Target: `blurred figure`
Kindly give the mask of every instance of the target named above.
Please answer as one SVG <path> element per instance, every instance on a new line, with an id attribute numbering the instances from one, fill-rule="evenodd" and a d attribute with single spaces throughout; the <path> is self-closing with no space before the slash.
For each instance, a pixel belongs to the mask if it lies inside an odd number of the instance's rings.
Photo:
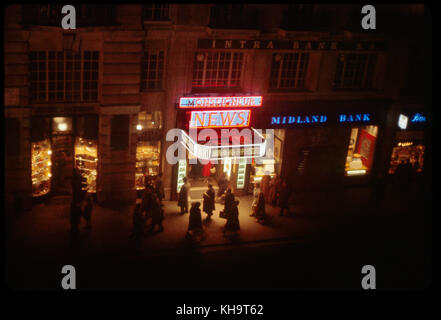
<path id="1" fill-rule="evenodd" d="M 72 193 L 73 201 L 78 205 L 82 202 L 84 193 L 82 189 L 82 176 L 78 167 L 74 167 L 72 178 Z"/>
<path id="2" fill-rule="evenodd" d="M 188 227 L 187 236 L 198 235 L 202 234 L 202 220 L 200 206 L 200 202 L 193 202 L 191 206 L 189 218 L 189 223 Z"/>
<path id="3" fill-rule="evenodd" d="M 203 195 L 204 200 L 203 201 L 203 211 L 208 214 L 207 215 L 207 220 L 210 220 L 214 210 L 215 210 L 215 192 L 212 185 L 208 183 L 208 189 Z"/>
<path id="4" fill-rule="evenodd" d="M 202 173 L 204 179 L 204 183 L 208 183 L 209 182 L 209 178 L 211 173 L 210 171 L 211 169 L 211 165 L 212 165 L 210 161 L 208 163 L 203 166 Z"/>
<path id="5" fill-rule="evenodd" d="M 164 217 L 162 208 L 160 200 L 158 196 L 154 191 L 155 190 L 150 190 L 152 191 L 150 197 L 150 212 L 152 220 L 151 221 L 151 225 L 149 230 L 149 234 L 153 232 L 156 225 L 159 227 L 159 232 L 163 232 L 163 228 L 162 221 Z"/>
<path id="6" fill-rule="evenodd" d="M 228 179 L 225 172 L 222 172 L 222 173 L 219 179 L 218 183 L 219 187 L 217 196 L 220 197 L 224 194 L 228 186 Z"/>
<path id="7" fill-rule="evenodd" d="M 188 200 L 189 192 L 191 187 L 186 177 L 184 177 L 183 180 L 184 184 L 183 184 L 179 193 L 178 200 L 178 205 L 181 209 L 181 214 L 188 213 Z"/>
<path id="8" fill-rule="evenodd" d="M 142 236 L 144 232 L 144 228 L 145 220 L 142 213 L 143 208 L 141 203 L 140 203 L 135 206 L 133 214 L 133 227 L 131 235 L 128 237 L 131 239 L 133 238 L 138 239 Z"/>
<path id="9" fill-rule="evenodd" d="M 239 200 L 235 200 L 232 205 L 230 211 L 227 215 L 227 221 L 223 230 L 224 234 L 224 236 L 227 232 L 231 232 L 237 234 L 237 233 L 240 229 L 239 216 L 238 208 Z"/>
<path id="10" fill-rule="evenodd" d="M 233 193 L 232 192 L 231 188 L 228 188 L 226 192 L 224 206 L 224 214 L 228 217 L 235 200 L 235 197 Z"/>
<path id="11" fill-rule="evenodd" d="M 91 193 L 87 192 L 86 193 L 84 203 L 85 201 L 85 203 L 83 211 L 83 214 L 86 221 L 86 226 L 89 230 L 91 227 L 91 219 L 93 207 L 93 198 Z"/>
<path id="12" fill-rule="evenodd" d="M 164 198 L 164 190 L 162 178 L 162 172 L 156 176 L 154 184 L 155 186 L 155 190 L 161 202 Z"/>
<path id="13" fill-rule="evenodd" d="M 269 202 L 271 206 L 275 207 L 277 203 L 280 190 L 281 180 L 278 175 L 276 175 L 270 180 L 269 195 Z"/>
<path id="14" fill-rule="evenodd" d="M 269 202 L 269 198 L 270 182 L 271 177 L 267 174 L 265 174 L 262 179 L 260 185 L 261 190 L 264 196 L 265 202 Z"/>
<path id="15" fill-rule="evenodd" d="M 283 216 L 285 210 L 288 210 L 288 214 L 289 212 L 289 200 L 291 193 L 291 188 L 287 185 L 286 181 L 282 181 L 280 194 L 279 201 L 280 212 L 280 216 Z"/>

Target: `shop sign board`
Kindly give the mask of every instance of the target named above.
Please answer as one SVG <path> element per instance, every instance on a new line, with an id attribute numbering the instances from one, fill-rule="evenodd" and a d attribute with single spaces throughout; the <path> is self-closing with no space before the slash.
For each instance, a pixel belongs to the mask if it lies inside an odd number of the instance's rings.
<path id="1" fill-rule="evenodd" d="M 228 97 L 181 97 L 179 103 L 179 108 L 217 108 L 240 107 L 262 107 L 262 96 L 230 96 Z"/>
<path id="2" fill-rule="evenodd" d="M 424 116 L 420 113 L 417 113 L 412 116 L 411 121 L 413 123 L 419 123 L 426 122 L 426 117 Z"/>
<path id="3" fill-rule="evenodd" d="M 277 115 L 271 115 L 270 120 L 270 126 L 305 126 L 313 124 L 321 124 L 336 123 L 340 124 L 349 123 L 370 123 L 373 121 L 373 117 L 371 113 L 341 113 L 332 115 L 323 113 L 321 114 L 295 114 L 291 115 L 287 114 Z"/>
<path id="4" fill-rule="evenodd" d="M 251 112 L 250 110 L 218 110 L 214 111 L 191 111 L 190 126 L 192 128 L 211 128 L 234 127 L 246 127 L 249 125 Z"/>

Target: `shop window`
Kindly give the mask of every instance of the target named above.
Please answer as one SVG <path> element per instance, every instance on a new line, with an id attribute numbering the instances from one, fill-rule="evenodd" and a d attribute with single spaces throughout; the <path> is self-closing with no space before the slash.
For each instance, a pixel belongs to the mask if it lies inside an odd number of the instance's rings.
<path id="1" fill-rule="evenodd" d="M 87 190 L 87 192 L 94 193 L 96 192 L 97 162 L 98 164 L 97 142 L 96 140 L 86 139 L 79 137 L 75 138 L 75 165 L 79 170 L 82 177 L 82 190 Z"/>
<path id="2" fill-rule="evenodd" d="M 138 122 L 137 129 L 140 131 L 147 129 L 147 130 L 152 129 L 161 129 L 162 127 L 162 112 L 160 111 L 155 111 L 153 112 L 140 112 L 138 115 Z"/>
<path id="3" fill-rule="evenodd" d="M 141 90 L 154 90 L 163 89 L 164 58 L 164 51 L 149 51 L 144 54 L 141 64 Z"/>
<path id="4" fill-rule="evenodd" d="M 414 172 L 422 172 L 423 170 L 424 158 L 425 146 L 421 144 L 415 144 L 412 142 L 398 142 L 396 146 L 393 148 L 391 158 L 390 166 L 389 170 L 389 174 L 394 174 L 401 163 L 409 162 L 412 166 Z"/>
<path id="5" fill-rule="evenodd" d="M 145 188 L 145 176 L 155 176 L 159 174 L 160 148 L 160 141 L 138 141 L 136 153 L 136 163 L 135 180 L 135 184 L 136 190 L 141 190 Z"/>
<path id="6" fill-rule="evenodd" d="M 305 89 L 305 84 L 309 58 L 309 53 L 275 53 L 272 58 L 272 62 L 270 84 L 271 89 Z"/>
<path id="7" fill-rule="evenodd" d="M 377 59 L 377 54 L 344 54 L 339 54 L 333 87 L 337 90 L 340 89 L 350 90 L 373 89 L 374 85 L 374 72 Z"/>
<path id="8" fill-rule="evenodd" d="M 18 119 L 10 118 L 6 118 L 5 121 L 5 147 L 6 155 L 9 156 L 18 156 L 20 152 L 20 122 Z"/>
<path id="9" fill-rule="evenodd" d="M 34 51 L 29 54 L 30 62 L 30 86 L 31 100 L 38 102 L 58 102 L 66 101 L 70 102 L 85 101 L 97 101 L 98 95 L 99 51 L 93 51 L 76 52 L 68 51 L 40 51 L 36 52 Z"/>
<path id="10" fill-rule="evenodd" d="M 239 88 L 241 84 L 244 60 L 244 53 L 240 52 L 197 52 L 195 55 L 192 86 L 194 88 Z"/>
<path id="11" fill-rule="evenodd" d="M 128 148 L 129 140 L 129 115 L 116 115 L 112 116 L 111 125 L 111 149 L 116 150 L 123 150 Z"/>
<path id="12" fill-rule="evenodd" d="M 51 179 L 52 175 L 51 170 L 52 165 L 51 160 L 51 156 L 52 152 L 49 138 L 38 142 L 33 142 L 31 147 L 32 173 L 32 193 L 33 197 L 37 197 L 42 196 L 50 192 L 51 188 Z"/>
<path id="13" fill-rule="evenodd" d="M 376 142 L 378 131 L 378 126 L 374 126 L 353 127 L 351 131 L 349 142 L 345 168 L 346 175 L 364 175 L 369 173 L 372 167 Z"/>

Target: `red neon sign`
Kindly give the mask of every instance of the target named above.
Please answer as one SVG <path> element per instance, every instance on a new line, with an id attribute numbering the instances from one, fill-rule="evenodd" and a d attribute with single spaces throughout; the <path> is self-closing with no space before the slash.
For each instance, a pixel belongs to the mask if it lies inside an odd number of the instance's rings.
<path id="1" fill-rule="evenodd" d="M 258 107 L 262 106 L 262 96 L 233 96 L 229 97 L 184 97 L 180 98 L 179 105 L 180 108 L 205 108 L 244 107 Z"/>
<path id="2" fill-rule="evenodd" d="M 192 111 L 191 114 L 189 127 L 194 128 L 210 128 L 233 127 L 245 127 L 249 126 L 251 115 L 251 110 L 217 110 L 215 111 Z"/>

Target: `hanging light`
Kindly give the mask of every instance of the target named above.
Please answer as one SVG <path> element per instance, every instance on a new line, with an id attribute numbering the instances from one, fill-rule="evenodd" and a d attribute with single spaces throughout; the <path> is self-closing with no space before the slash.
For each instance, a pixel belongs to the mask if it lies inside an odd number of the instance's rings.
<path id="1" fill-rule="evenodd" d="M 143 129 L 142 125 L 140 124 L 139 123 L 136 127 L 137 130 L 140 131 Z"/>
<path id="2" fill-rule="evenodd" d="M 58 125 L 58 129 L 61 131 L 66 131 L 67 129 L 67 124 L 63 122 L 64 123 L 59 123 Z"/>

